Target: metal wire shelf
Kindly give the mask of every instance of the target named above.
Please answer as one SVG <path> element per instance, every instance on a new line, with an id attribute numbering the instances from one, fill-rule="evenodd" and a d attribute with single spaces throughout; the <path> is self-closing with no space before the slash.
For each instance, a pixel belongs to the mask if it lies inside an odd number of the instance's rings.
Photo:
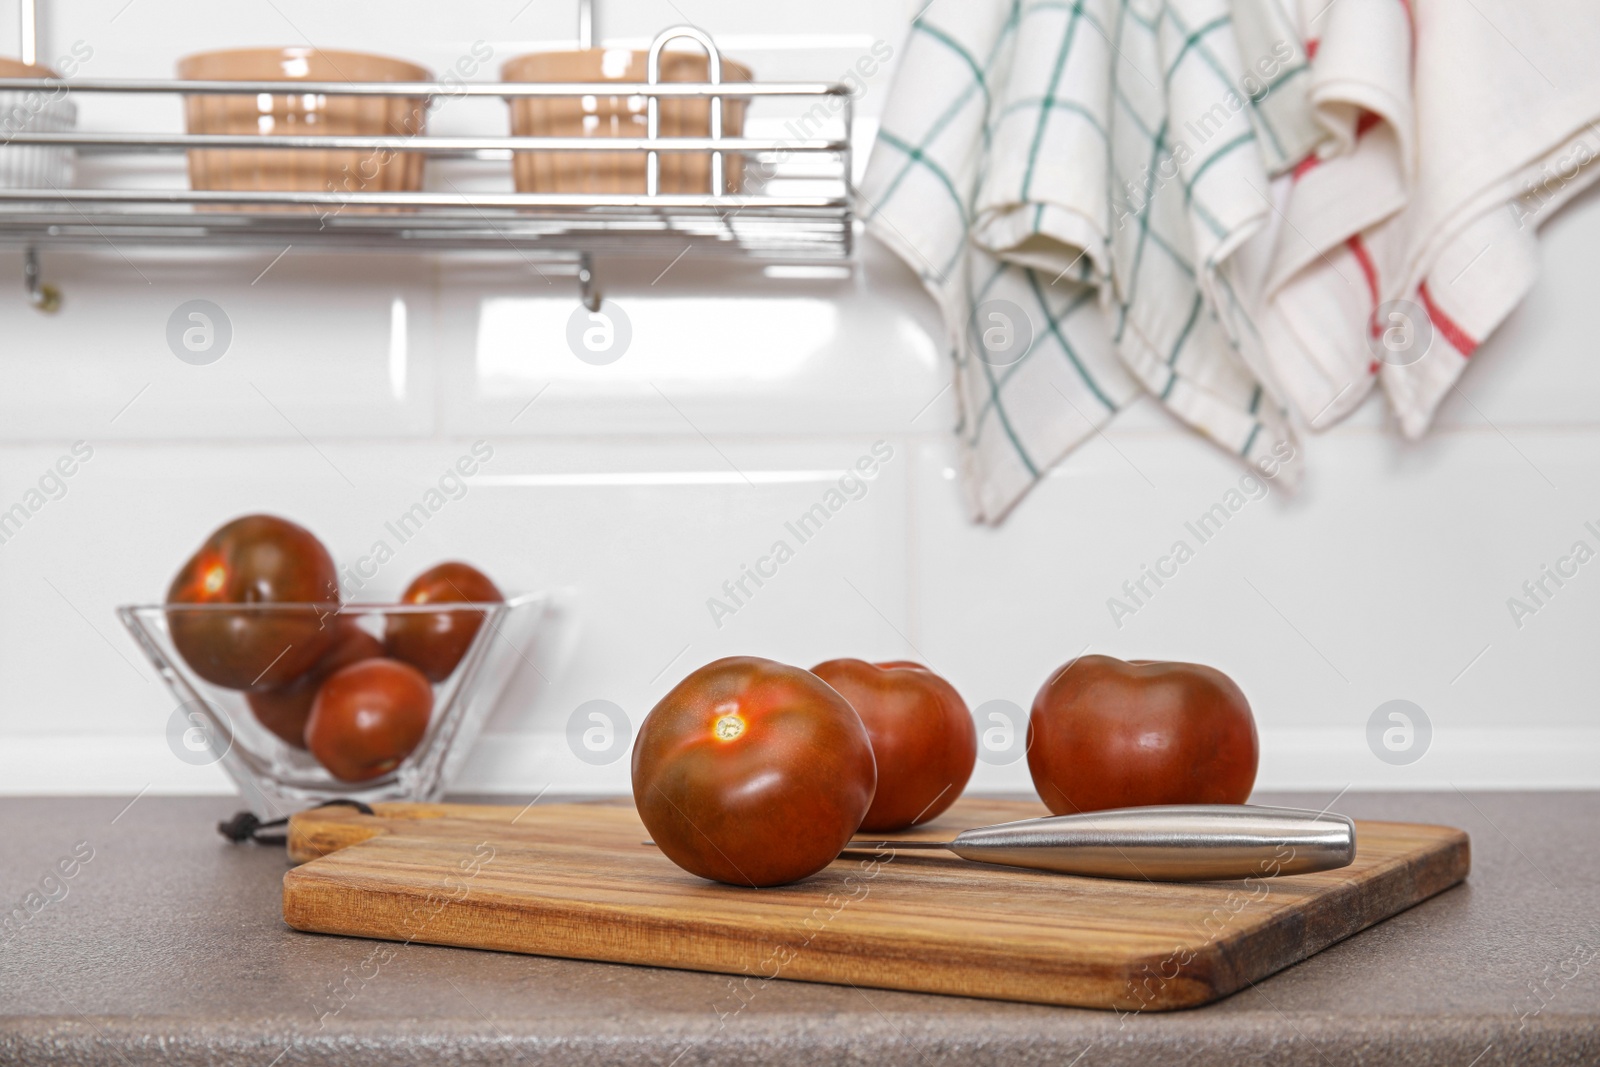
<path id="1" fill-rule="evenodd" d="M 679 256 L 687 250 L 767 261 L 843 260 L 852 254 L 854 224 L 850 186 L 852 101 L 846 86 L 824 83 L 721 82 L 719 54 L 710 36 L 692 27 L 674 27 L 658 35 L 651 47 L 651 81 L 639 83 L 343 82 L 0 78 L 0 93 L 227 95 L 302 95 L 420 98 L 426 106 L 446 97 L 640 97 L 647 104 L 648 137 L 241 135 L 22 130 L 0 139 L 0 150 L 65 150 L 96 157 L 181 153 L 197 149 L 267 149 L 401 152 L 434 158 L 508 164 L 516 151 L 642 153 L 648 182 L 643 194 L 380 192 L 258 192 L 125 188 L 0 188 L 0 246 L 24 250 L 24 281 L 34 306 L 51 311 L 60 298 L 40 280 L 39 248 L 96 249 L 292 245 L 329 251 L 514 252 L 525 258 L 573 262 L 585 304 L 597 309 L 593 256 Z M 722 137 L 723 101 L 796 98 L 815 115 L 819 102 L 842 136 Z M 667 43 L 682 36 L 700 43 L 712 61 L 710 81 L 659 83 L 657 58 Z M 659 193 L 660 156 L 675 153 L 711 154 L 711 181 L 706 194 Z M 711 100 L 711 137 L 659 137 L 658 101 L 685 98 Z M 744 191 L 727 193 L 721 169 L 730 156 L 746 160 Z M 798 185 L 822 191 L 802 196 L 782 191 L 800 161 L 819 161 Z M 32 2 L 24 1 L 25 44 L 31 44 Z"/>

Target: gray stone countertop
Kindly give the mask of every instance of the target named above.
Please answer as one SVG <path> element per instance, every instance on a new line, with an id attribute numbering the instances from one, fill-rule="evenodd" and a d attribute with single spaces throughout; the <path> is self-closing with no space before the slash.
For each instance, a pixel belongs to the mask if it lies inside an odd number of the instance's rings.
<path id="1" fill-rule="evenodd" d="M 1474 870 L 1464 884 L 1212 1006 L 1177 1013 L 1129 1015 L 780 981 L 763 985 L 740 1009 L 728 976 L 411 945 L 375 964 L 377 942 L 297 933 L 281 923 L 282 848 L 228 845 L 213 826 L 240 806 L 236 798 L 0 798 L 0 922 L 0 1015 L 0 1064 L 211 1065 L 275 1067 L 324 1062 L 346 1065 L 643 1063 L 666 1067 L 783 1062 L 930 1067 L 996 1064 L 1121 1065 L 1182 1064 L 1452 1067 L 1600 1063 L 1600 793 L 1470 793 L 1346 794 L 1336 808 L 1355 817 L 1450 824 L 1472 834 Z M 1257 800 L 1322 808 L 1328 797 L 1272 795 Z"/>

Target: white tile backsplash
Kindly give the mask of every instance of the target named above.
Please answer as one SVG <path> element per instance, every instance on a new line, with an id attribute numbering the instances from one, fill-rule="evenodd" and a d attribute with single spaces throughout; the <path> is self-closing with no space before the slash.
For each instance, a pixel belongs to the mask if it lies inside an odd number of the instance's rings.
<path id="1" fill-rule="evenodd" d="M 61 311 L 49 317 L 28 309 L 19 282 L 3 302 L 5 387 L 0 393 L 0 441 L 82 437 L 90 439 L 373 437 L 428 435 L 434 428 L 435 303 L 434 266 L 420 259 L 355 255 L 318 256 L 281 248 L 191 256 L 47 251 L 41 256 L 46 278 L 66 294 Z M 208 365 L 180 361 L 169 333 L 175 315 L 184 330 L 201 330 L 190 338 L 196 360 L 220 352 Z M 0 274 L 21 279 L 21 255 L 0 252 Z M 205 323 L 180 310 L 196 299 L 210 302 L 219 312 L 203 311 Z"/>
<path id="2" fill-rule="evenodd" d="M 1121 656 L 1187 659 L 1214 664 L 1234 675 L 1251 699 L 1264 734 L 1342 727 L 1360 743 L 1367 718 L 1380 703 L 1397 697 L 1414 701 L 1428 712 L 1440 737 L 1454 728 L 1577 728 L 1594 724 L 1592 707 L 1576 695 L 1600 684 L 1600 664 L 1584 654 L 1600 615 L 1600 566 L 1571 580 L 1538 614 L 1517 627 L 1505 601 L 1580 538 L 1600 549 L 1585 521 L 1600 523 L 1600 474 L 1593 462 L 1600 439 L 1590 431 L 1525 433 L 1521 447 L 1562 489 L 1553 489 L 1496 434 L 1442 434 L 1421 446 L 1422 456 L 1398 457 L 1408 446 L 1386 437 L 1351 431 L 1322 439 L 1312 482 L 1293 500 L 1276 491 L 1257 500 L 1219 453 L 1114 431 L 1072 456 L 998 532 L 964 525 L 948 490 L 948 449 L 925 445 L 918 466 L 918 576 L 926 653 L 974 703 L 1001 697 L 1026 706 L 1051 669 L 1084 650 Z M 1214 504 L 1228 505 L 1230 489 L 1240 493 L 1226 522 L 1196 526 Z M 1161 585 L 1145 570 L 1172 555 Z M 1178 542 L 1192 557 L 1179 564 Z"/>
<path id="3" fill-rule="evenodd" d="M 597 366 L 577 358 L 567 339 L 569 319 L 590 320 L 575 301 L 573 280 L 552 274 L 546 279 L 519 267 L 445 266 L 442 271 L 440 325 L 451 358 L 441 365 L 442 428 L 449 433 L 508 432 L 542 435 L 634 434 L 675 435 L 767 434 L 813 436 L 928 430 L 953 424 L 954 410 L 937 311 L 911 272 L 876 243 L 867 243 L 856 266 L 798 276 L 794 270 L 768 272 L 726 259 L 603 260 L 597 267 L 604 294 L 631 323 L 631 340 L 616 361 Z"/>
<path id="4" fill-rule="evenodd" d="M 1506 603 L 1582 539 L 1599 550 L 1600 404 L 1592 292 L 1600 266 L 1600 195 L 1559 214 L 1546 229 L 1544 279 L 1511 323 L 1480 350 L 1434 436 L 1413 445 L 1393 437 L 1376 402 L 1338 429 L 1305 439 L 1310 476 L 1302 493 L 1246 500 L 1202 546 L 1186 526 L 1238 488 L 1242 470 L 1149 403 L 1138 404 L 1051 474 L 998 530 L 966 523 L 947 434 L 955 418 L 939 316 L 910 271 L 870 241 L 847 273 L 770 271 L 706 257 L 600 263 L 601 288 L 633 325 L 629 351 L 603 367 L 576 358 L 565 336 L 577 303 L 574 279 L 512 256 L 474 260 L 312 255 L 297 249 L 197 256 L 45 253 L 45 275 L 67 293 L 62 314 L 47 319 L 25 305 L 17 255 L 0 254 L 0 418 L 0 511 L 19 500 L 78 439 L 94 453 L 0 548 L 0 792 L 225 789 L 220 771 L 179 764 L 161 739 L 172 702 L 111 615 L 116 603 L 158 599 L 179 561 L 217 524 L 243 511 L 276 511 L 308 524 L 352 565 L 474 440 L 490 442 L 493 460 L 358 592 L 365 598 L 393 596 L 415 572 L 447 556 L 478 561 L 510 590 L 551 590 L 559 607 L 458 783 L 469 790 L 624 791 L 627 760 L 593 768 L 566 749 L 565 721 L 585 700 L 613 700 L 635 721 L 688 669 L 721 655 L 752 652 L 806 665 L 837 655 L 923 659 L 949 676 L 973 706 L 998 698 L 1026 707 L 1049 669 L 1082 650 L 1212 661 L 1238 678 L 1259 715 L 1268 787 L 1600 786 L 1600 732 L 1593 715 L 1600 562 L 1586 563 L 1518 627 Z M 152 0 L 48 4 L 46 55 L 81 38 L 96 48 L 84 76 L 164 75 L 178 55 L 203 48 L 300 40 L 408 55 L 441 69 L 476 39 L 494 41 L 497 59 L 572 32 L 567 5 L 402 5 L 407 17 L 300 0 L 227 11 Z M 910 3 L 739 5 L 727 0 L 606 0 L 601 33 L 621 43 L 690 17 L 771 76 L 833 78 L 877 38 L 899 45 Z M 1365 746 L 1367 717 L 1391 698 L 1414 700 L 1433 721 L 1433 748 L 1409 767 L 1384 765 Z M 193 298 L 221 306 L 234 332 L 227 354 L 207 367 L 180 362 L 165 339 L 172 311 Z M 880 474 L 804 542 L 789 528 L 878 440 L 894 450 Z M 435 127 L 463 133 L 504 128 L 499 102 L 449 102 Z M 976 787 L 1027 789 L 1024 765 L 979 765 Z M 85 122 L 130 123 L 141 114 L 131 100 L 85 102 Z M 1196 551 L 1158 590 L 1144 573 L 1182 538 Z M 1117 625 L 1106 603 L 1141 578 L 1152 593 Z M 744 575 L 782 540 L 793 553 L 758 587 Z M 861 102 L 868 123 L 882 101 L 883 74 Z M 9 49 L 10 7 L 0 2 L 0 52 Z M 176 108 L 139 124 L 179 128 Z M 158 165 L 137 181 L 170 180 Z"/>

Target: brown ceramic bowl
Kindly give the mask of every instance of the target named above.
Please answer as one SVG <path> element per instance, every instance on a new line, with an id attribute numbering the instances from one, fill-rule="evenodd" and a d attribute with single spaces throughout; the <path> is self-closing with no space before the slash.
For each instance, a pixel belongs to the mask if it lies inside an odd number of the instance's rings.
<path id="1" fill-rule="evenodd" d="M 66 90 L 55 93 L 0 91 L 0 188 L 59 189 L 71 186 L 74 157 L 72 149 L 3 144 L 15 133 L 67 133 L 75 128 L 76 108 Z M 0 58 L 0 77 L 41 79 L 61 77 L 54 69 L 39 65 L 29 65 L 13 59 Z M 11 209 L 31 210 L 34 206 L 12 203 Z"/>
<path id="2" fill-rule="evenodd" d="M 188 153 L 190 181 L 195 190 L 354 192 L 400 192 L 421 190 L 424 158 L 421 154 L 374 150 L 275 149 L 271 150 L 193 150 Z M 187 129 L 196 134 L 419 136 L 425 131 L 426 101 L 421 97 L 375 97 L 300 94 L 290 91 L 280 95 L 191 95 L 186 98 Z M 183 80 L 377 82 L 432 81 L 428 69 L 402 60 L 362 53 L 290 47 L 241 49 L 200 53 L 179 60 L 176 73 Z"/>
<path id="3" fill-rule="evenodd" d="M 515 136 L 592 137 L 600 142 L 609 137 L 644 137 L 648 134 L 646 97 L 621 94 L 601 97 L 510 98 L 511 124 Z M 515 187 L 520 192 L 620 194 L 643 194 L 646 190 L 646 158 L 643 152 L 595 152 L 516 152 L 513 160 Z M 502 80 L 509 82 L 647 82 L 648 52 L 610 49 L 531 53 L 508 60 L 502 68 Z M 710 193 L 711 153 L 660 153 L 660 192 L 676 194 Z M 664 138 L 710 136 L 710 98 L 661 98 L 659 135 Z M 709 60 L 701 53 L 667 51 L 661 54 L 661 82 L 709 82 Z M 741 137 L 748 101 L 741 99 L 723 98 L 723 136 Z M 736 153 L 724 153 L 725 192 L 737 192 L 741 186 L 743 159 Z M 749 68 L 724 58 L 721 71 L 724 82 L 748 82 L 753 77 Z"/>

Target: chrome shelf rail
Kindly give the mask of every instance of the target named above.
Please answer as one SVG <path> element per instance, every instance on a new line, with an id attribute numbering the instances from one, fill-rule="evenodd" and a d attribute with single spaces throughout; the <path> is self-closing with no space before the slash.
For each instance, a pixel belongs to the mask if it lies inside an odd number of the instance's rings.
<path id="1" fill-rule="evenodd" d="M 98 160 L 93 171 L 110 176 L 96 188 L 0 188 L 0 246 L 25 250 L 24 278 L 34 306 L 50 311 L 60 300 L 41 280 L 37 255 L 40 248 L 243 247 L 286 243 L 331 251 L 514 252 L 523 258 L 575 262 L 585 303 L 597 308 L 592 256 L 676 257 L 688 250 L 769 261 L 839 260 L 852 255 L 854 223 L 850 183 L 853 100 L 844 85 L 802 82 L 720 82 L 720 56 L 709 36 L 691 27 L 673 27 L 655 38 L 652 59 L 672 38 L 689 37 L 709 51 L 711 80 L 703 83 L 295 82 L 0 78 L 0 93 L 349 96 L 421 98 L 426 106 L 451 97 L 639 97 L 653 121 L 660 98 L 712 100 L 710 137 L 660 137 L 652 120 L 644 137 L 232 135 L 119 132 L 0 132 L 0 152 L 69 150 Z M 645 159 L 646 192 L 637 195 L 329 191 L 271 192 L 103 187 L 117 178 L 106 157 L 179 153 L 198 149 L 370 151 L 499 164 L 508 185 L 513 152 L 637 153 Z M 798 100 L 804 135 L 793 137 L 721 137 L 724 101 Z M 704 195 L 656 193 L 663 154 L 711 153 L 711 181 Z M 722 169 L 731 156 L 745 160 L 743 192 L 723 192 Z M 823 117 L 843 135 L 817 137 Z"/>
<path id="2" fill-rule="evenodd" d="M 850 96 L 850 90 L 843 85 L 811 82 L 629 83 L 615 81 L 542 83 L 520 82 L 355 82 L 105 79 L 40 79 L 0 78 L 0 91 L 34 89 L 100 93 L 238 95 L 305 95 L 435 97 L 564 97 L 583 96 L 702 97 L 713 96 L 731 99 L 800 96 Z M 681 36 L 688 27 L 673 27 L 656 38 Z"/>
<path id="3" fill-rule="evenodd" d="M 512 151 L 703 152 L 712 150 L 734 152 L 845 152 L 849 144 L 837 139 L 790 140 L 769 138 L 607 138 L 599 142 L 594 138 L 577 138 L 497 136 L 475 137 L 425 135 L 418 137 L 337 135 L 174 134 L 50 133 L 19 132 L 3 139 L 0 144 L 72 148 L 110 154 L 131 151 L 172 152 L 206 148 L 229 149 L 268 149 L 272 148 L 378 150 L 460 158 L 508 159 Z M 499 151 L 497 155 L 482 155 L 488 151 Z"/>

